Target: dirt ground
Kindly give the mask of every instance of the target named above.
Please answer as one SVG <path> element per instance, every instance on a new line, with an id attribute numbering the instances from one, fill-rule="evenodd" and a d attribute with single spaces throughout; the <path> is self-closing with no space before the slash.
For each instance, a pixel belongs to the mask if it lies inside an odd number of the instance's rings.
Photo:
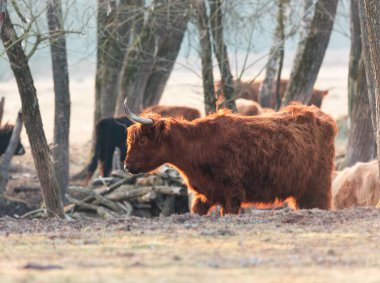
<path id="1" fill-rule="evenodd" d="M 380 282 L 380 210 L 373 208 L 356 208 L 337 211 L 306 210 L 294 211 L 270 211 L 223 217 L 209 216 L 203 217 L 187 214 L 163 218 L 145 219 L 132 217 L 123 219 L 78 221 L 56 220 L 19 220 L 8 218 L 0 218 L 0 277 L 2 283 L 13 282 L 210 282 L 323 282 Z"/>

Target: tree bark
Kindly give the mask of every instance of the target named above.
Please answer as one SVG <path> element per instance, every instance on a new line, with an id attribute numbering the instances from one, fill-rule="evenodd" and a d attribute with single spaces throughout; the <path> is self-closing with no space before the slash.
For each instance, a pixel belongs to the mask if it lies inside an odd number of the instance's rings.
<path id="1" fill-rule="evenodd" d="M 360 24 L 358 10 L 358 5 L 357 0 L 351 0 L 350 5 L 350 24 L 351 38 L 350 59 L 349 63 L 348 86 L 348 113 L 350 120 L 352 113 L 352 106 L 353 102 L 356 92 L 356 86 L 357 80 L 359 73 L 359 62 L 361 57 L 362 51 Z"/>
<path id="2" fill-rule="evenodd" d="M 376 158 L 376 143 L 372 125 L 370 108 L 369 105 L 367 85 L 364 61 L 364 57 L 362 57 L 359 64 L 357 72 L 357 79 L 355 83 L 355 91 L 352 95 L 352 107 L 348 140 L 347 153 L 344 164 L 346 167 L 350 167 L 360 161 L 363 162 L 367 162 Z"/>
<path id="3" fill-rule="evenodd" d="M 113 116 L 118 95 L 117 82 L 122 66 L 124 56 L 128 49 L 136 34 L 140 32 L 144 17 L 143 12 L 143 0 L 124 0 L 119 3 L 114 0 L 98 0 L 98 55 L 97 62 L 95 114 L 94 125 L 102 118 Z"/>
<path id="4" fill-rule="evenodd" d="M 43 128 L 39 106 L 36 91 L 30 69 L 28 65 L 26 56 L 21 45 L 21 41 L 17 36 L 12 23 L 9 17 L 5 17 L 1 33 L 1 39 L 5 47 L 10 64 L 15 76 L 21 98 L 22 106 L 22 112 L 24 116 L 25 127 L 28 135 L 34 161 L 41 186 L 42 194 L 48 217 L 64 217 L 61 196 L 50 154 Z"/>
<path id="5" fill-rule="evenodd" d="M 154 8 L 149 17 L 140 34 L 126 54 L 118 83 L 118 90 L 119 92 L 115 111 L 115 115 L 120 115 L 124 113 L 123 108 L 123 101 L 125 97 L 128 97 L 129 106 L 133 112 L 139 113 L 146 107 L 158 102 L 163 92 L 164 88 L 172 70 L 174 63 L 179 51 L 188 20 L 188 1 L 180 1 L 157 0 L 154 3 Z"/>
<path id="6" fill-rule="evenodd" d="M 102 47 L 106 41 L 105 31 L 107 14 L 106 5 L 108 0 L 98 0 L 97 3 L 97 57 L 96 69 L 95 86 L 95 99 L 94 122 L 94 129 L 97 122 L 103 117 L 101 104 L 102 92 L 101 93 L 103 82 L 104 72 L 103 63 L 106 49 Z"/>
<path id="7" fill-rule="evenodd" d="M 213 72 L 212 53 L 212 46 L 210 38 L 209 24 L 206 6 L 204 0 L 197 2 L 195 9 L 197 16 L 197 21 L 198 31 L 200 43 L 200 48 L 202 67 L 202 78 L 204 98 L 205 111 L 206 115 L 212 113 L 216 111 L 216 98 L 215 93 Z"/>
<path id="8" fill-rule="evenodd" d="M 300 43 L 302 47 L 298 48 L 294 64 L 291 73 L 289 82 L 282 105 L 287 105 L 292 101 L 299 101 L 307 105 L 311 97 L 312 90 L 318 75 L 330 37 L 334 22 L 338 1 L 339 0 L 318 0 L 315 6 L 315 10 L 312 22 L 311 23 L 310 30 L 304 42 L 302 37 Z"/>
<path id="9" fill-rule="evenodd" d="M 161 5 L 164 9 L 159 10 L 157 26 L 158 26 L 157 35 L 157 43 L 158 47 L 155 62 L 144 93 L 143 108 L 158 104 L 161 98 L 167 82 L 172 71 L 182 43 L 187 27 L 189 19 L 189 7 L 187 1 L 172 1 L 164 0 Z"/>
<path id="10" fill-rule="evenodd" d="M 359 14 L 362 37 L 362 45 L 366 70 L 366 74 L 368 89 L 368 96 L 370 105 L 372 121 L 376 139 L 377 147 L 377 156 L 379 163 L 379 171 L 380 169 L 380 133 L 379 129 L 380 117 L 380 23 L 378 19 L 380 18 L 380 2 L 373 0 L 358 0 Z"/>
<path id="11" fill-rule="evenodd" d="M 131 110 L 136 113 L 140 113 L 143 109 L 143 101 L 146 85 L 153 68 L 154 56 L 156 44 L 156 40 L 155 35 L 156 29 L 154 25 L 154 21 L 155 13 L 152 13 L 147 24 L 143 28 L 140 34 L 125 56 L 118 82 L 118 96 L 115 111 L 115 115 L 120 115 L 124 113 L 123 106 L 124 97 L 128 97 L 128 103 Z"/>
<path id="12" fill-rule="evenodd" d="M 348 167 L 353 165 L 358 161 L 365 162 L 370 161 L 376 157 L 376 143 L 372 125 L 370 108 L 368 96 L 368 91 L 366 77 L 364 58 L 362 51 L 360 25 L 358 7 L 356 0 L 351 0 L 351 47 L 349 68 L 348 87 L 350 129 L 348 139 L 347 153 L 344 165 Z"/>
<path id="13" fill-rule="evenodd" d="M 48 0 L 47 14 L 49 31 L 54 83 L 55 101 L 54 139 L 53 156 L 54 167 L 58 183 L 61 190 L 62 200 L 68 188 L 69 180 L 69 140 L 70 118 L 70 101 L 69 80 L 65 38 L 64 33 L 62 13 L 61 2 L 60 0 Z"/>
<path id="14" fill-rule="evenodd" d="M 230 67 L 227 50 L 223 37 L 223 22 L 222 13 L 221 0 L 209 0 L 211 20 L 211 30 L 213 41 L 214 52 L 216 57 L 221 75 L 221 80 L 223 92 L 225 100 L 221 105 L 227 107 L 236 113 L 236 106 L 233 97 L 234 94 L 233 79 L 231 72 Z"/>
<path id="15" fill-rule="evenodd" d="M 19 111 L 15 125 L 13 129 L 12 135 L 8 146 L 2 157 L 0 165 L 0 199 L 4 198 L 4 194 L 8 180 L 8 176 L 9 168 L 11 161 L 12 158 L 18 146 L 20 139 L 20 135 L 22 128 L 23 123 L 22 120 L 22 115 Z"/>
<path id="16" fill-rule="evenodd" d="M 276 73 L 278 73 L 278 76 L 281 80 L 281 73 L 280 64 L 282 66 L 282 59 L 284 55 L 284 20 L 284 5 L 289 1 L 285 0 L 277 0 L 278 2 L 277 26 L 275 32 L 274 31 L 273 43 L 270 51 L 269 58 L 267 63 L 265 77 L 263 81 L 260 89 L 259 96 L 260 105 L 264 107 L 270 108 L 274 104 L 272 100 L 275 99 L 277 100 L 277 83 L 276 86 L 276 96 L 273 95 L 273 87 L 275 80 Z"/>
<path id="17" fill-rule="evenodd" d="M 0 127 L 2 124 L 2 120 L 4 112 L 5 100 L 5 99 L 3 96 L 0 101 Z"/>

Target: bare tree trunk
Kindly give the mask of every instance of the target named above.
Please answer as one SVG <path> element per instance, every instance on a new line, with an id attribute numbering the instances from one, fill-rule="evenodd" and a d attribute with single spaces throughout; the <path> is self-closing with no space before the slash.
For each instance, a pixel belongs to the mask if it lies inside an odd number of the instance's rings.
<path id="1" fill-rule="evenodd" d="M 98 49 L 96 85 L 96 95 L 95 124 L 102 118 L 114 116 L 115 107 L 118 93 L 117 84 L 117 80 L 121 70 L 124 57 L 128 49 L 136 34 L 140 32 L 144 17 L 143 12 L 144 0 L 124 0 L 119 3 L 115 0 L 98 0 Z"/>
<path id="2" fill-rule="evenodd" d="M 350 59 L 349 63 L 348 86 L 348 110 L 349 118 L 351 119 L 352 106 L 356 91 L 356 86 L 357 80 L 359 73 L 359 62 L 361 57 L 362 49 L 361 39 L 360 24 L 358 10 L 358 5 L 357 0 L 351 0 L 350 7 L 350 18 L 351 18 L 350 22 L 351 40 Z"/>
<path id="3" fill-rule="evenodd" d="M 355 92 L 352 97 L 352 107 L 351 116 L 346 159 L 344 165 L 349 167 L 360 161 L 365 162 L 372 160 L 376 157 L 376 143 L 372 125 L 370 108 L 369 106 L 367 85 L 364 58 L 363 56 L 359 64 L 357 74 L 357 80 L 355 84 Z"/>
<path id="4" fill-rule="evenodd" d="M 0 101 L 0 127 L 2 124 L 2 120 L 4 112 L 5 100 L 5 99 L 3 96 Z"/>
<path id="5" fill-rule="evenodd" d="M 123 100 L 127 95 L 130 109 L 137 113 L 141 112 L 144 108 L 159 101 L 174 64 L 176 58 L 178 54 L 185 30 L 186 30 L 188 18 L 188 1 L 180 1 L 156 0 L 151 13 L 139 36 L 126 54 L 118 83 L 118 97 L 116 105 L 115 114 L 119 115 L 123 113 Z"/>
<path id="6" fill-rule="evenodd" d="M 117 95 L 117 85 L 115 84 L 121 67 L 122 57 L 121 45 L 119 42 L 120 39 L 118 33 L 118 7 L 115 0 L 108 0 L 102 3 L 107 6 L 102 8 L 108 9 L 105 18 L 105 25 L 103 26 L 104 40 L 98 48 L 103 49 L 102 54 L 102 59 L 100 57 L 101 65 L 96 67 L 102 69 L 101 72 L 102 76 L 96 78 L 102 80 L 100 90 L 100 100 L 101 118 L 113 116 L 114 112 Z"/>
<path id="7" fill-rule="evenodd" d="M 204 97 L 205 113 L 208 114 L 216 111 L 216 98 L 215 93 L 213 72 L 212 53 L 212 46 L 210 38 L 209 25 L 208 17 L 205 2 L 203 1 L 198 1 L 195 8 L 197 15 L 197 21 L 199 37 L 200 40 L 202 69 L 202 77 Z"/>
<path id="8" fill-rule="evenodd" d="M 106 47 L 104 46 L 106 41 L 106 36 L 107 14 L 107 6 L 108 0 L 98 0 L 97 11 L 97 62 L 96 67 L 95 90 L 95 100 L 94 121 L 94 125 L 103 117 L 102 110 L 101 100 L 102 96 L 102 91 L 101 93 L 103 82 L 102 78 L 104 77 L 105 70 L 103 66 L 104 62 L 104 59 L 106 55 Z"/>
<path id="9" fill-rule="evenodd" d="M 22 112 L 24 117 L 25 127 L 28 135 L 35 164 L 42 190 L 42 194 L 48 217 L 64 217 L 61 196 L 50 154 L 43 128 L 36 91 L 31 73 L 27 61 L 27 59 L 21 45 L 21 41 L 17 36 L 12 23 L 9 17 L 5 17 L 1 33 L 1 39 L 5 47 L 10 63 L 12 69 L 14 73 L 20 94 L 22 105 Z"/>
<path id="10" fill-rule="evenodd" d="M 350 126 L 346 159 L 344 163 L 345 166 L 351 166 L 360 161 L 364 162 L 372 160 L 376 157 L 376 145 L 371 118 L 371 114 L 369 102 L 364 59 L 362 52 L 360 25 L 358 7 L 356 0 L 351 0 L 351 46 L 350 61 L 348 83 L 349 110 Z"/>
<path id="11" fill-rule="evenodd" d="M 296 58 L 291 73 L 290 78 L 283 102 L 283 105 L 287 105 L 292 101 L 299 101 L 307 105 L 311 97 L 312 90 L 318 75 L 319 70 L 323 60 L 326 49 L 328 45 L 334 22 L 338 1 L 339 0 L 318 0 L 315 7 L 315 11 L 308 35 L 304 43 L 301 37 L 301 43 L 302 47 L 297 50 Z"/>
<path id="12" fill-rule="evenodd" d="M 143 109 L 143 101 L 146 85 L 154 64 L 154 57 L 156 42 L 154 21 L 155 13 L 152 13 L 147 24 L 144 26 L 142 31 L 134 43 L 125 56 L 122 69 L 118 81 L 118 96 L 115 111 L 115 115 L 121 115 L 123 112 L 123 101 L 125 97 L 128 97 L 129 106 L 132 111 L 139 114 Z"/>
<path id="13" fill-rule="evenodd" d="M 210 7 L 211 23 L 211 30 L 215 55 L 218 62 L 219 69 L 221 74 L 221 78 L 223 93 L 226 100 L 221 104 L 235 112 L 236 112 L 236 107 L 235 102 L 233 98 L 234 91 L 233 84 L 233 78 L 231 73 L 227 50 L 223 37 L 223 24 L 222 13 L 221 0 L 209 0 Z"/>
<path id="14" fill-rule="evenodd" d="M 66 50 L 66 43 L 64 33 L 62 13 L 61 4 L 61 0 L 49 0 L 48 3 L 47 14 L 49 30 L 52 62 L 55 97 L 55 110 L 54 133 L 54 142 L 53 155 L 54 167 L 58 183 L 61 190 L 62 200 L 68 188 L 69 178 L 69 139 L 70 117 L 70 101 L 69 80 L 67 59 Z"/>
<path id="15" fill-rule="evenodd" d="M 380 24 L 379 20 L 380 16 L 380 2 L 373 0 L 358 0 L 359 14 L 362 37 L 362 45 L 364 54 L 365 62 L 368 91 L 371 114 L 377 145 L 377 155 L 379 162 L 379 171 L 380 169 L 380 133 L 379 129 L 380 119 Z"/>
<path id="16" fill-rule="evenodd" d="M 148 80 L 144 95 L 143 106 L 145 108 L 159 103 L 160 100 L 167 82 L 172 71 L 182 43 L 187 27 L 189 19 L 189 7 L 187 1 L 177 1 L 165 0 L 161 5 L 168 8 L 159 9 L 159 14 L 157 18 L 160 22 L 157 22 L 158 28 L 158 38 L 157 36 L 158 45 L 155 63 L 150 76 Z"/>
<path id="17" fill-rule="evenodd" d="M 267 63 L 265 77 L 261 86 L 259 94 L 259 99 L 261 106 L 270 108 L 275 102 L 271 101 L 277 97 L 277 90 L 276 93 L 276 97 L 274 97 L 273 92 L 273 87 L 275 80 L 275 76 L 277 72 L 280 75 L 278 76 L 281 80 L 281 72 L 280 65 L 282 65 L 281 56 L 283 59 L 284 53 L 284 20 L 284 5 L 288 3 L 288 0 L 277 0 L 278 2 L 277 26 L 274 35 L 273 40 L 273 44 L 270 51 L 269 58 Z M 276 85 L 276 91 L 277 89 L 277 83 Z"/>
<path id="18" fill-rule="evenodd" d="M 22 128 L 23 123 L 22 120 L 22 115 L 19 111 L 15 125 L 13 129 L 12 135 L 8 146 L 2 157 L 0 165 L 0 199 L 4 198 L 4 194 L 8 180 L 8 176 L 9 168 L 11 161 L 12 158 L 18 146 L 20 139 L 20 135 Z"/>

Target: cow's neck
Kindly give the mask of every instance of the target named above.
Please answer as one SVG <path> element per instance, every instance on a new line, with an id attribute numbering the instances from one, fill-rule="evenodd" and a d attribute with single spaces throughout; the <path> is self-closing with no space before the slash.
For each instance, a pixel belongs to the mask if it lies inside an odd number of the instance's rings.
<path id="1" fill-rule="evenodd" d="M 168 149 L 169 155 L 168 162 L 176 167 L 185 175 L 189 178 L 192 178 L 193 176 L 202 174 L 202 164 L 207 163 L 208 158 L 211 157 L 213 150 L 213 142 L 216 138 L 212 135 L 213 131 L 204 131 L 204 125 L 175 124 L 171 128 L 172 132 L 171 136 L 171 142 L 168 144 L 172 147 Z"/>

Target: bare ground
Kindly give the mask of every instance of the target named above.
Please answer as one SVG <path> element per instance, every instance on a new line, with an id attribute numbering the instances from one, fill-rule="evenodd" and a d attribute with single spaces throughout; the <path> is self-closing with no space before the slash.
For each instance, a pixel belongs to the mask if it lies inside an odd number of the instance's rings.
<path id="1" fill-rule="evenodd" d="M 254 282 L 256 278 L 262 282 L 380 282 L 380 210 L 375 208 L 357 208 L 337 211 L 306 210 L 292 211 L 267 211 L 260 213 L 249 213 L 238 216 L 217 217 L 213 216 L 202 217 L 188 214 L 154 219 L 131 218 L 107 220 L 70 221 L 60 220 L 18 220 L 7 218 L 0 218 L 0 274 L 1 282 L 209 282 Z"/>

